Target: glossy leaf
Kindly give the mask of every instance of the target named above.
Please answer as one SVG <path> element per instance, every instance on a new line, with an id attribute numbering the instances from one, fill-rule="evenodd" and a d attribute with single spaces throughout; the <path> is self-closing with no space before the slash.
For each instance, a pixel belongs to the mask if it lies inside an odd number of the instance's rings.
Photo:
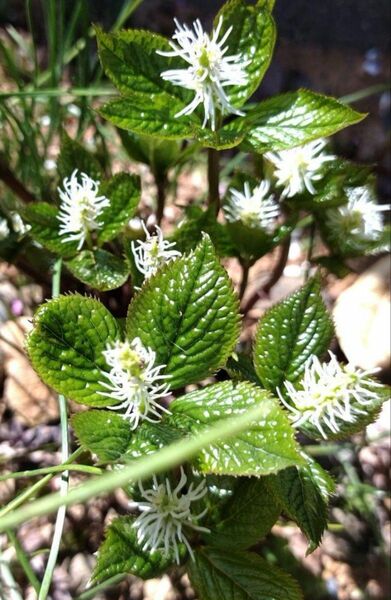
<path id="1" fill-rule="evenodd" d="M 101 370 L 108 370 L 102 351 L 106 349 L 106 344 L 119 338 L 120 332 L 118 322 L 99 301 L 78 295 L 60 296 L 41 305 L 34 317 L 34 327 L 27 339 L 27 350 L 33 366 L 44 381 L 58 392 L 75 401 L 92 406 L 106 406 L 113 403 L 110 399 L 98 393 L 106 391 L 99 382 L 102 378 Z"/>
<path id="2" fill-rule="evenodd" d="M 276 35 L 274 21 L 267 7 L 252 6 L 242 0 L 229 0 L 221 9 L 213 22 L 216 28 L 222 16 L 221 38 L 230 27 L 233 27 L 226 41 L 227 55 L 241 55 L 237 62 L 250 63 L 244 68 L 247 78 L 246 84 L 239 86 L 229 86 L 225 90 L 230 102 L 236 107 L 241 107 L 248 98 L 253 94 L 260 84 L 272 58 Z"/>
<path id="3" fill-rule="evenodd" d="M 233 547 L 237 549 L 245 549 L 255 544 L 268 533 L 278 518 L 281 511 L 281 505 L 266 482 L 267 477 L 258 479 L 252 478 L 240 478 L 232 496 L 224 506 L 219 521 L 206 539 L 208 544 L 224 548 Z"/>
<path id="4" fill-rule="evenodd" d="M 225 551 L 206 547 L 196 551 L 194 563 L 190 561 L 188 569 L 191 582 L 200 600 L 302 600 L 303 597 L 296 582 L 287 574 L 255 554 L 248 552 L 239 552 L 230 548 Z"/>
<path id="5" fill-rule="evenodd" d="M 28 205 L 23 208 L 22 215 L 24 219 L 31 227 L 29 234 L 33 239 L 52 252 L 64 257 L 73 256 L 77 251 L 77 241 L 64 241 L 65 236 L 61 236 L 59 231 L 60 225 L 58 218 L 58 208 L 45 202 L 37 202 Z"/>
<path id="6" fill-rule="evenodd" d="M 106 196 L 110 200 L 110 205 L 103 210 L 98 218 L 101 225 L 97 233 L 99 242 L 106 242 L 112 240 L 126 225 L 136 212 L 141 195 L 141 188 L 140 177 L 126 173 L 119 173 L 110 179 L 103 182 L 100 188 L 100 193 Z"/>
<path id="7" fill-rule="evenodd" d="M 287 468 L 271 478 L 273 489 L 285 513 L 297 523 L 309 541 L 308 553 L 314 551 L 318 546 L 326 528 L 328 515 L 327 508 L 329 496 L 333 493 L 335 486 L 332 479 L 322 467 L 307 456 L 308 463 L 303 466 Z"/>
<path id="8" fill-rule="evenodd" d="M 270 150 L 281 150 L 304 144 L 315 139 L 329 136 L 346 127 L 362 120 L 366 115 L 357 112 L 333 98 L 325 96 L 306 90 L 300 90 L 296 92 L 291 92 L 265 100 L 249 111 L 246 116 L 230 123 L 223 130 L 247 131 L 243 148 L 259 153 L 263 153 Z"/>
<path id="9" fill-rule="evenodd" d="M 129 307 L 126 330 L 128 338 L 140 337 L 145 346 L 149 346 L 157 352 L 156 364 L 166 364 L 165 374 L 171 374 L 170 387 L 175 388 L 203 379 L 223 365 L 235 346 L 239 332 L 238 302 L 226 272 L 219 264 L 208 236 L 204 236 L 202 241 L 193 252 L 168 263 L 153 276 L 145 282 L 141 290 L 135 297 Z"/>
<path id="10" fill-rule="evenodd" d="M 116 461 L 126 452 L 133 433 L 129 425 L 129 421 L 124 420 L 121 416 L 110 411 L 100 410 L 89 410 L 84 412 L 78 413 L 72 416 L 71 423 L 81 447 L 97 455 L 99 462 L 104 463 Z"/>
<path id="11" fill-rule="evenodd" d="M 119 287 L 125 283 L 129 276 L 129 269 L 127 265 L 123 260 L 103 249 L 97 249 L 93 250 L 85 250 L 80 252 L 77 256 L 66 262 L 66 266 L 74 276 L 87 285 L 95 289 L 102 291 L 112 290 Z"/>
<path id="12" fill-rule="evenodd" d="M 61 143 L 60 154 L 57 163 L 57 168 L 60 178 L 59 186 L 62 187 L 62 180 L 71 176 L 74 170 L 77 169 L 80 173 L 84 173 L 93 179 L 100 181 L 102 176 L 102 169 L 100 163 L 92 153 L 88 151 L 78 142 L 72 139 L 63 131 L 61 138 Z"/>
<path id="13" fill-rule="evenodd" d="M 173 557 L 165 557 L 161 551 L 150 552 L 142 550 L 136 538 L 137 534 L 136 530 L 132 526 L 134 521 L 133 517 L 125 516 L 114 519 L 107 529 L 105 540 L 101 545 L 98 552 L 97 562 L 92 575 L 92 581 L 96 583 L 106 580 L 115 575 L 122 573 L 130 573 L 143 579 L 147 579 L 158 576 L 174 563 Z"/>
<path id="14" fill-rule="evenodd" d="M 288 466 L 301 463 L 302 459 L 298 453 L 293 430 L 286 416 L 276 400 L 267 391 L 247 382 L 235 383 L 226 382 L 206 387 L 185 395 L 171 403 L 172 421 L 175 425 L 190 432 L 193 437 L 206 426 L 231 415 L 239 415 L 258 403 L 263 409 L 263 417 L 244 433 L 225 442 L 215 444 L 211 447 L 203 450 L 196 460 L 197 468 L 205 473 L 236 475 L 251 475 L 258 476 L 276 472 Z"/>
<path id="15" fill-rule="evenodd" d="M 254 349 L 254 364 L 256 372 L 263 386 L 271 390 L 281 386 L 284 380 L 295 381 L 303 374 L 305 361 L 313 354 L 320 356 L 326 352 L 333 334 L 333 327 L 332 322 L 321 297 L 319 280 L 317 277 L 310 280 L 290 296 L 272 307 L 265 314 L 260 321 L 256 333 Z"/>

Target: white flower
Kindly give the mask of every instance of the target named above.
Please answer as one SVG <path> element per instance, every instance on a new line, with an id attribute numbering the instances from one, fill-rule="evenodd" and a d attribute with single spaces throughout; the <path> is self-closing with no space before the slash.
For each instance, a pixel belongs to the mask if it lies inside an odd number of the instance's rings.
<path id="1" fill-rule="evenodd" d="M 170 249 L 175 246 L 175 242 L 169 242 L 163 239 L 163 234 L 160 228 L 155 226 L 158 235 L 151 235 L 146 228 L 144 223 L 142 223 L 146 236 L 146 241 L 131 241 L 131 246 L 137 269 L 147 278 L 151 277 L 162 265 L 181 255 L 180 251 Z"/>
<path id="2" fill-rule="evenodd" d="M 72 174 L 70 178 L 65 178 L 63 181 L 64 190 L 58 189 L 61 201 L 58 219 L 61 223 L 60 228 L 60 235 L 66 236 L 63 241 L 78 241 L 78 250 L 80 250 L 84 243 L 90 232 L 99 229 L 101 224 L 98 218 L 104 209 L 110 205 L 110 201 L 104 196 L 98 196 L 99 182 L 92 179 L 85 173 L 80 173 L 80 178 L 79 180 L 77 168 Z"/>
<path id="3" fill-rule="evenodd" d="M 349 236 L 351 235 L 360 237 L 364 240 L 375 240 L 383 229 L 383 220 L 380 213 L 384 211 L 390 210 L 390 205 L 378 205 L 371 189 L 368 185 L 352 188 L 347 188 L 348 203 L 346 205 L 327 211 L 326 216 L 329 227 L 334 230 L 336 236 L 345 235 Z"/>
<path id="4" fill-rule="evenodd" d="M 195 92 L 193 100 L 182 110 L 174 116 L 178 117 L 193 113 L 197 106 L 203 104 L 204 114 L 203 128 L 209 120 L 213 131 L 216 126 L 216 114 L 218 110 L 223 114 L 233 113 L 239 115 L 244 115 L 230 103 L 224 88 L 228 86 L 243 86 L 248 79 L 244 68 L 251 62 L 243 60 L 240 54 L 225 56 L 229 46 L 224 46 L 232 30 L 232 26 L 227 29 L 220 41 L 218 41 L 223 21 L 222 16 L 211 37 L 204 31 L 198 19 L 193 24 L 193 30 L 175 20 L 176 29 L 173 38 L 177 43 L 170 41 L 170 45 L 174 50 L 169 52 L 157 51 L 164 56 L 180 57 L 189 64 L 188 68 L 168 70 L 161 73 L 162 79 Z"/>
<path id="5" fill-rule="evenodd" d="M 150 347 L 146 348 L 138 337 L 130 343 L 117 341 L 112 345 L 108 344 L 103 354 L 107 364 L 112 369 L 108 372 L 101 371 L 102 375 L 107 378 L 108 382 L 100 381 L 99 383 L 106 388 L 108 392 L 98 392 L 99 394 L 118 401 L 121 403 L 106 408 L 113 410 L 124 410 L 123 418 L 129 420 L 132 430 L 136 428 L 141 420 L 155 421 L 161 417 L 159 410 L 170 412 L 156 401 L 169 395 L 169 385 L 161 382 L 170 376 L 160 374 L 165 365 L 155 366 L 156 354 Z"/>
<path id="6" fill-rule="evenodd" d="M 375 369 L 365 371 L 355 367 L 351 364 L 343 365 L 339 364 L 334 354 L 330 351 L 330 362 L 322 364 L 316 356 L 312 355 L 306 362 L 303 380 L 299 389 L 290 382 L 284 383 L 291 404 L 285 400 L 280 390 L 277 390 L 280 400 L 288 410 L 292 412 L 291 419 L 296 427 L 308 422 L 317 428 L 323 438 L 327 439 L 326 428 L 336 434 L 341 430 L 338 421 L 353 424 L 360 415 L 366 415 L 365 407 L 371 406 L 377 395 L 373 390 L 367 388 L 382 387 L 382 385 L 367 377 L 379 371 Z"/>
<path id="7" fill-rule="evenodd" d="M 30 224 L 26 226 L 21 217 L 18 213 L 14 212 L 13 211 L 10 215 L 12 223 L 13 231 L 21 236 L 26 234 L 31 228 Z"/>
<path id="8" fill-rule="evenodd" d="M 334 156 L 321 153 L 326 144 L 326 141 L 321 139 L 314 141 L 302 146 L 278 152 L 268 152 L 263 156 L 275 166 L 274 174 L 278 185 L 284 188 L 282 194 L 283 197 L 292 197 L 307 190 L 312 194 L 316 193 L 313 183 L 321 178 L 320 170 L 324 163 L 334 159 Z"/>
<path id="9" fill-rule="evenodd" d="M 251 191 L 249 183 L 245 181 L 243 192 L 235 189 L 231 189 L 231 195 L 227 203 L 224 207 L 224 212 L 227 220 L 231 222 L 240 221 L 247 226 L 256 228 L 260 227 L 266 230 L 273 230 L 274 223 L 280 212 L 278 204 L 274 201 L 273 196 L 269 194 L 270 184 L 268 181 L 263 181 Z"/>
<path id="10" fill-rule="evenodd" d="M 10 232 L 7 221 L 6 219 L 1 218 L 0 221 L 0 241 L 1 241 L 7 238 L 10 233 Z"/>
<path id="11" fill-rule="evenodd" d="M 150 551 L 161 550 L 167 555 L 173 550 L 177 564 L 180 564 L 178 544 L 184 543 L 193 559 L 193 553 L 190 544 L 183 531 L 186 527 L 195 530 L 209 533 L 209 529 L 197 525 L 197 521 L 206 514 L 207 509 L 196 515 L 191 514 L 191 503 L 200 499 L 206 494 L 207 490 L 204 479 L 196 488 L 192 482 L 184 493 L 183 489 L 187 482 L 187 478 L 182 466 L 179 484 L 172 490 L 170 481 L 166 478 L 164 483 L 159 483 L 154 475 L 152 489 L 145 490 L 140 481 L 139 485 L 141 493 L 145 501 L 130 503 L 131 508 L 137 508 L 141 513 L 132 524 L 137 530 L 137 541 L 143 545 L 141 549 Z"/>

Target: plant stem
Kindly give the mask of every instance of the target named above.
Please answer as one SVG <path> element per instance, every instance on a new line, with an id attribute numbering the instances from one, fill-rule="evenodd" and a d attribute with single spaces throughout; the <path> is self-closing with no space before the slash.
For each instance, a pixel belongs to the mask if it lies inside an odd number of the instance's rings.
<path id="1" fill-rule="evenodd" d="M 0 178 L 20 199 L 26 203 L 35 202 L 36 199 L 13 174 L 4 161 L 0 160 Z"/>
<path id="2" fill-rule="evenodd" d="M 165 203 L 166 199 L 166 195 L 167 177 L 165 173 L 163 174 L 155 174 L 155 180 L 157 188 L 157 208 L 156 217 L 157 225 L 160 226 L 164 213 Z"/>
<path id="3" fill-rule="evenodd" d="M 310 228 L 309 239 L 309 245 L 307 253 L 306 265 L 304 277 L 304 281 L 307 282 L 309 278 L 311 269 L 311 261 L 313 253 L 314 245 L 315 241 L 316 227 L 314 220 L 311 224 Z"/>
<path id="4" fill-rule="evenodd" d="M 53 478 L 55 473 L 47 475 L 37 482 L 25 490 L 0 511 L 0 518 L 11 512 L 37 493 L 41 489 Z M 65 464 L 71 463 L 79 457 L 83 452 L 83 448 L 78 448 L 69 458 Z"/>
<path id="5" fill-rule="evenodd" d="M 15 581 L 9 566 L 9 563 L 5 560 L 3 558 L 0 551 L 0 592 L 4 591 L 8 594 L 0 597 L 9 600 L 23 600 L 22 596 L 21 596 L 19 587 Z"/>
<path id="6" fill-rule="evenodd" d="M 291 237 L 287 236 L 280 248 L 280 254 L 277 262 L 268 280 L 264 284 L 261 289 L 256 291 L 248 300 L 241 309 L 242 314 L 246 314 L 254 306 L 259 299 L 269 294 L 271 290 L 281 277 L 284 271 L 288 259 Z"/>
<path id="7" fill-rule="evenodd" d="M 218 151 L 210 147 L 208 150 L 208 206 L 214 206 L 216 217 L 220 209 L 219 184 L 219 155 Z"/>
<path id="8" fill-rule="evenodd" d="M 11 530 L 7 530 L 7 535 L 11 543 L 14 547 L 18 560 L 23 569 L 26 576 L 28 580 L 33 587 L 37 594 L 39 594 L 40 584 L 32 568 L 29 560 L 15 533 Z"/>
<path id="9" fill-rule="evenodd" d="M 72 466 L 64 464 L 43 468 L 9 473 L 0 476 L 0 482 L 10 479 L 16 479 L 29 477 L 33 477 L 53 473 L 53 474 L 60 473 L 67 471 L 73 471 L 94 474 L 99 474 L 103 472 L 100 468 L 87 465 L 81 465 L 77 464 Z"/>
<path id="10" fill-rule="evenodd" d="M 242 277 L 239 292 L 239 298 L 241 301 L 245 293 L 247 287 L 249 274 L 250 265 L 247 261 L 243 260 L 239 260 L 242 268 Z"/>
<path id="11" fill-rule="evenodd" d="M 54 529 L 53 538 L 46 567 L 39 594 L 38 600 L 46 600 L 49 590 L 59 550 L 65 518 L 66 510 L 66 505 L 61 505 L 58 509 Z M 63 395 L 59 395 L 58 399 L 60 415 L 61 439 L 61 455 L 63 464 L 69 459 L 69 445 L 66 401 Z M 56 262 L 54 266 L 52 280 L 52 297 L 54 298 L 58 296 L 60 292 L 61 282 L 61 273 L 62 261 L 60 257 Z M 60 486 L 60 496 L 66 496 L 68 492 L 69 478 L 69 471 L 65 471 L 61 477 Z"/>

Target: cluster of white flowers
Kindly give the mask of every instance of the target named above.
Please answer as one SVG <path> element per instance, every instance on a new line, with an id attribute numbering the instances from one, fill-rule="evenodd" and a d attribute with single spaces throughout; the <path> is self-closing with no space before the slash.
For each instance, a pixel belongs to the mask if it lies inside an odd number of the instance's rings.
<path id="1" fill-rule="evenodd" d="M 206 514 L 207 509 L 196 515 L 191 514 L 191 504 L 195 501 L 200 500 L 207 492 L 205 479 L 196 488 L 192 482 L 184 493 L 183 489 L 188 481 L 182 466 L 179 484 L 172 490 L 170 481 L 166 478 L 161 484 L 154 475 L 151 489 L 145 490 L 140 482 L 140 491 L 145 501 L 130 503 L 131 508 L 137 509 L 142 512 L 135 520 L 133 525 L 137 530 L 137 538 L 144 551 L 148 550 L 152 552 L 156 550 L 162 550 L 167 555 L 173 552 L 177 563 L 180 563 L 179 550 L 179 544 L 183 543 L 193 558 L 192 549 L 183 530 L 184 527 L 209 533 L 209 529 L 196 524 Z"/>
<path id="2" fill-rule="evenodd" d="M 222 16 L 211 37 L 204 31 L 198 19 L 193 24 L 193 30 L 175 20 L 176 29 L 170 44 L 172 51 L 157 51 L 161 55 L 169 57 L 180 57 L 189 64 L 188 68 L 167 70 L 161 73 L 162 79 L 195 92 L 193 100 L 182 110 L 174 116 L 178 117 L 191 114 L 202 103 L 204 110 L 203 128 L 210 121 L 212 130 L 216 129 L 216 113 L 243 115 L 240 111 L 233 106 L 230 102 L 224 88 L 228 86 L 243 86 L 247 81 L 247 76 L 245 68 L 250 62 L 243 59 L 240 54 L 225 56 L 229 46 L 224 46 L 232 30 L 232 26 L 228 28 L 220 40 L 218 40 L 221 30 L 223 21 Z"/>
<path id="3" fill-rule="evenodd" d="M 99 196 L 98 193 L 100 182 L 92 180 L 87 174 L 83 173 L 78 174 L 77 168 L 69 178 L 65 178 L 63 181 L 64 190 L 58 188 L 61 201 L 58 219 L 60 222 L 60 235 L 64 236 L 64 241 L 78 241 L 78 251 L 82 247 L 89 233 L 98 229 L 101 225 L 99 218 L 103 210 L 110 205 L 110 201 L 104 196 Z"/>
<path id="4" fill-rule="evenodd" d="M 252 190 L 248 182 L 245 182 L 243 192 L 235 189 L 231 189 L 231 194 L 228 201 L 224 207 L 224 212 L 226 217 L 229 222 L 233 222 L 240 221 L 247 226 L 257 228 L 262 228 L 269 231 L 273 229 L 276 220 L 280 213 L 279 205 L 274 201 L 273 196 L 269 194 L 270 184 L 266 179 Z"/>
<path id="5" fill-rule="evenodd" d="M 372 388 L 382 388 L 381 384 L 368 377 L 376 373 L 379 369 L 362 370 L 350 364 L 344 365 L 339 364 L 334 354 L 330 352 L 330 361 L 326 363 L 320 363 L 319 359 L 313 355 L 306 361 L 304 376 L 300 387 L 296 387 L 290 382 L 285 382 L 286 393 L 290 401 L 286 401 L 282 392 L 278 390 L 279 399 L 292 414 L 291 419 L 295 428 L 307 422 L 316 427 L 323 438 L 327 439 L 326 428 L 336 435 L 340 431 L 340 423 L 354 423 L 359 416 L 366 414 L 365 407 L 369 407 L 378 396 Z"/>
<path id="6" fill-rule="evenodd" d="M 326 144 L 325 140 L 321 139 L 309 143 L 305 145 L 278 152 L 268 152 L 263 156 L 274 165 L 274 175 L 277 181 L 277 185 L 283 188 L 282 197 L 292 197 L 307 190 L 312 194 L 316 193 L 314 182 L 318 181 L 322 176 L 320 171 L 325 163 L 335 158 L 334 156 L 326 154 L 322 152 Z"/>
<path id="7" fill-rule="evenodd" d="M 171 249 L 175 246 L 175 242 L 169 242 L 163 239 L 163 233 L 159 227 L 155 226 L 157 233 L 156 235 L 151 235 L 146 228 L 144 223 L 142 223 L 146 236 L 145 241 L 132 241 L 131 246 L 137 268 L 147 279 L 153 275 L 163 264 L 181 255 L 181 252 Z"/>
<path id="8" fill-rule="evenodd" d="M 347 204 L 327 211 L 326 216 L 327 222 L 330 228 L 338 237 L 342 235 L 356 236 L 362 240 L 375 240 L 382 231 L 383 227 L 383 221 L 381 213 L 390 209 L 390 205 L 378 205 L 372 189 L 368 186 L 361 186 L 353 188 L 348 188 L 345 190 L 348 198 Z"/>
<path id="9" fill-rule="evenodd" d="M 131 342 L 116 341 L 113 345 L 108 344 L 103 354 L 107 364 L 111 368 L 109 372 L 101 370 L 101 373 L 109 382 L 102 381 L 98 382 L 106 388 L 108 392 L 97 392 L 100 394 L 121 403 L 106 407 L 112 410 L 124 410 L 123 418 L 129 420 L 132 429 L 136 428 L 141 420 L 155 421 L 161 417 L 160 411 L 170 412 L 157 401 L 169 395 L 169 385 L 163 382 L 170 376 L 160 374 L 165 365 L 155 365 L 156 359 L 156 354 L 150 347 L 146 348 L 138 337 Z"/>

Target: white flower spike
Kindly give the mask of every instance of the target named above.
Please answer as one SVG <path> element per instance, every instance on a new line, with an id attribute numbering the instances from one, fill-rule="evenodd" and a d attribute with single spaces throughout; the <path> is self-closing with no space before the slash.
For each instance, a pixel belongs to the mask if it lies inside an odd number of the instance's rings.
<path id="1" fill-rule="evenodd" d="M 192 558 L 194 558 L 192 549 L 183 529 L 188 528 L 209 533 L 209 529 L 196 524 L 206 513 L 207 509 L 196 515 L 191 514 L 191 503 L 200 499 L 206 494 L 207 490 L 204 479 L 196 488 L 192 482 L 185 492 L 183 490 L 187 482 L 187 477 L 181 466 L 181 476 L 178 484 L 173 490 L 170 481 L 166 478 L 164 483 L 159 483 L 155 475 L 151 489 L 145 490 L 140 481 L 139 486 L 141 494 L 145 501 L 130 503 L 130 507 L 137 509 L 141 512 L 132 525 L 137 529 L 137 538 L 144 551 L 148 550 L 152 552 L 156 550 L 162 550 L 167 556 L 172 550 L 178 565 L 180 561 L 179 554 L 179 544 L 184 543 Z"/>
<path id="2" fill-rule="evenodd" d="M 114 345 L 108 345 L 103 354 L 107 364 L 112 369 L 108 372 L 102 370 L 101 373 L 109 382 L 102 381 L 98 382 L 106 388 L 108 392 L 97 392 L 100 394 L 121 403 L 106 407 L 111 410 L 125 410 L 122 416 L 130 422 L 132 430 L 136 428 L 141 420 L 155 421 L 161 418 L 160 410 L 169 413 L 167 409 L 160 405 L 158 400 L 169 395 L 169 385 L 163 382 L 170 376 L 160 374 L 165 365 L 155 365 L 156 359 L 156 354 L 150 347 L 146 348 L 137 336 L 131 343 L 127 342 L 116 341 Z"/>
<path id="3" fill-rule="evenodd" d="M 276 177 L 278 186 L 283 187 L 282 197 L 292 197 L 307 190 L 312 194 L 316 193 L 314 182 L 318 181 L 321 177 L 320 170 L 325 163 L 336 158 L 332 155 L 328 155 L 322 152 L 326 144 L 324 139 L 314 141 L 302 146 L 278 152 L 268 152 L 263 156 L 275 166 L 274 175 Z"/>
<path id="4" fill-rule="evenodd" d="M 274 201 L 273 196 L 269 194 L 270 184 L 268 181 L 263 181 L 251 191 L 249 183 L 245 181 L 243 192 L 235 189 L 231 189 L 231 195 L 227 203 L 224 207 L 224 212 L 226 217 L 229 222 L 233 222 L 240 221 L 247 226 L 257 228 L 262 228 L 269 231 L 273 229 L 276 220 L 280 213 L 279 205 Z"/>
<path id="5" fill-rule="evenodd" d="M 7 238 L 10 233 L 10 232 L 7 221 L 6 219 L 0 218 L 0 241 L 1 241 Z"/>
<path id="6" fill-rule="evenodd" d="M 61 201 L 58 219 L 60 222 L 60 235 L 64 236 L 64 241 L 78 241 L 78 251 L 83 245 L 89 232 L 99 229 L 100 226 L 99 217 L 104 209 L 110 205 L 110 201 L 104 196 L 98 196 L 99 182 L 92 179 L 85 173 L 81 173 L 79 178 L 77 168 L 69 178 L 65 178 L 63 181 L 64 190 L 58 188 Z"/>
<path id="7" fill-rule="evenodd" d="M 169 242 L 163 239 L 163 233 L 159 227 L 155 226 L 157 234 L 152 236 L 145 226 L 144 222 L 141 222 L 146 235 L 145 241 L 132 241 L 131 246 L 135 261 L 136 266 L 139 271 L 144 274 L 146 279 L 150 278 L 162 265 L 177 257 L 181 256 L 181 252 L 171 249 L 175 246 L 175 242 Z"/>
<path id="8" fill-rule="evenodd" d="M 349 201 L 346 205 L 327 211 L 326 216 L 330 228 L 334 230 L 337 237 L 344 234 L 357 236 L 364 240 L 375 240 L 383 230 L 383 220 L 380 213 L 390 210 L 390 205 L 378 205 L 372 191 L 368 186 L 360 186 L 353 188 L 348 188 L 345 190 Z"/>
<path id="9" fill-rule="evenodd" d="M 203 128 L 210 121 L 212 131 L 216 129 L 216 115 L 219 110 L 223 114 L 244 115 L 230 103 L 224 88 L 228 86 L 242 86 L 248 81 L 245 67 L 251 62 L 242 58 L 240 54 L 225 56 L 228 48 L 225 44 L 232 30 L 232 26 L 228 28 L 220 40 L 218 40 L 222 28 L 223 18 L 221 17 L 211 37 L 204 31 L 198 19 L 193 24 L 193 30 L 175 20 L 176 29 L 172 39 L 169 43 L 173 50 L 168 52 L 164 51 L 157 51 L 160 55 L 171 57 L 180 57 L 189 64 L 188 68 L 167 70 L 161 73 L 162 79 L 195 92 L 194 99 L 183 109 L 174 116 L 190 115 L 202 103 L 204 110 Z"/>
<path id="10" fill-rule="evenodd" d="M 300 389 L 296 388 L 291 382 L 285 382 L 286 393 L 291 403 L 287 402 L 280 390 L 277 390 L 280 399 L 284 406 L 292 413 L 290 417 L 295 428 L 307 422 L 317 428 L 323 439 L 327 439 L 327 429 L 336 435 L 340 430 L 340 422 L 354 424 L 358 416 L 366 414 L 365 407 L 369 407 L 377 395 L 372 389 L 383 386 L 368 377 L 379 370 L 375 369 L 365 371 L 350 364 L 344 365 L 339 364 L 334 354 L 329 352 L 331 360 L 327 363 L 320 363 L 319 359 L 313 355 L 306 361 L 304 375 Z"/>

